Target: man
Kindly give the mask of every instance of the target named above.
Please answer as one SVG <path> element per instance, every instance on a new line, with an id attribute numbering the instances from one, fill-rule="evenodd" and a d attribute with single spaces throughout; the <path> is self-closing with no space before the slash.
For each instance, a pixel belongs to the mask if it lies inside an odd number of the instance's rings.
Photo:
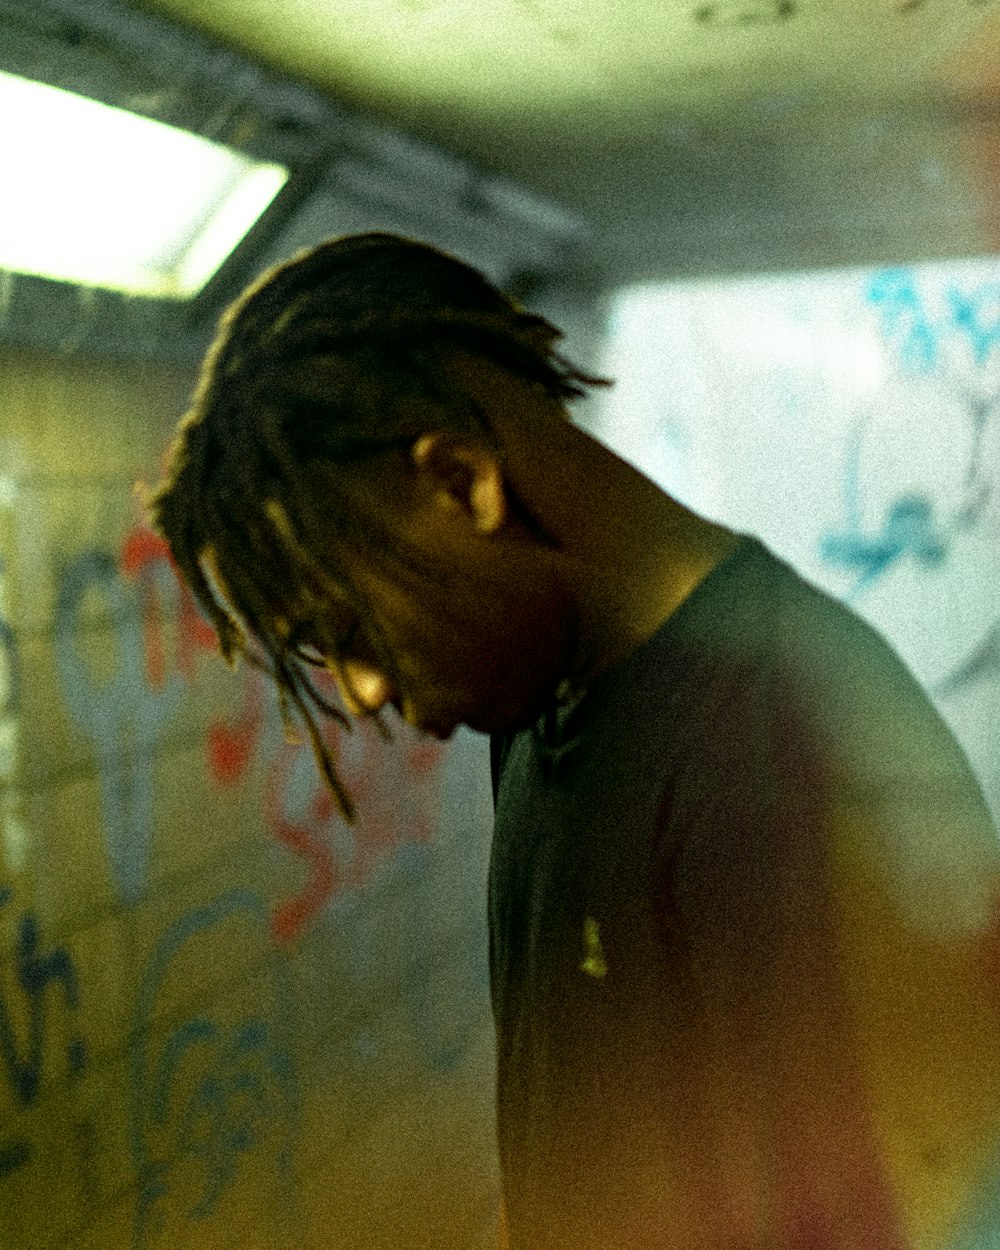
<path id="1" fill-rule="evenodd" d="M 378 716 L 388 705 L 424 731 L 445 738 L 461 723 L 491 735 L 496 809 L 489 906 L 504 1234 L 512 1250 L 956 1250 L 975 1233 L 1000 1156 L 1000 1015 L 997 842 L 965 757 L 920 688 L 885 642 L 848 610 L 807 585 L 756 541 L 696 516 L 566 419 L 566 403 L 596 383 L 553 351 L 557 329 L 522 310 L 461 262 L 412 241 L 375 233 L 334 240 L 265 276 L 226 317 L 151 512 L 230 657 L 241 651 L 272 673 L 287 704 L 299 709 L 347 819 L 353 809 L 315 725 L 318 714 L 340 715 L 308 678 L 313 663 L 333 673 L 350 716 Z"/>

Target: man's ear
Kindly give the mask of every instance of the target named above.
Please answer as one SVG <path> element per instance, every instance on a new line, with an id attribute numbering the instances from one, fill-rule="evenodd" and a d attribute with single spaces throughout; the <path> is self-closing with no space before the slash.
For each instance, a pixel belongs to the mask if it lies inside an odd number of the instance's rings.
<path id="1" fill-rule="evenodd" d="M 507 519 L 508 509 L 503 475 L 497 456 L 482 444 L 447 433 L 438 431 L 420 436 L 413 445 L 411 451 L 413 462 L 430 487 L 434 504 L 453 512 L 457 509 L 470 519 L 478 533 L 491 534 L 500 529 Z"/>

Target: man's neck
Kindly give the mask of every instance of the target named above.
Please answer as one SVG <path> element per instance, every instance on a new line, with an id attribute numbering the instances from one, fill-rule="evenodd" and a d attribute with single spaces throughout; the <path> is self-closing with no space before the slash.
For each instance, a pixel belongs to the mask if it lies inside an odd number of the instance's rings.
<path id="1" fill-rule="evenodd" d="M 649 638 L 738 543 L 740 535 L 689 510 L 596 439 L 565 420 L 534 429 L 530 447 L 505 438 L 507 472 L 513 489 L 557 549 L 564 574 L 579 611 L 580 639 L 572 680 L 585 682 L 618 662 Z"/>
<path id="2" fill-rule="evenodd" d="M 529 532 L 542 538 L 536 554 L 539 570 L 563 587 L 576 615 L 577 654 L 566 677 L 575 683 L 585 682 L 625 657 L 647 640 L 737 543 L 739 535 L 690 511 L 622 458 L 569 420 L 563 407 L 540 386 L 472 353 L 455 350 L 442 356 L 445 367 L 488 417 L 507 489 L 530 520 Z"/>

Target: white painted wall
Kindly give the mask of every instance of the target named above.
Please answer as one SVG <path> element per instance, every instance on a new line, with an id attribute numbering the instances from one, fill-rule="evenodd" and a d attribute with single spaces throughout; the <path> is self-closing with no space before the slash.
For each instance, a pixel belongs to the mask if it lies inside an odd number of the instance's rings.
<path id="1" fill-rule="evenodd" d="M 889 638 L 932 694 L 975 766 L 995 814 L 1000 810 L 1000 257 L 991 257 L 884 269 L 841 269 L 720 281 L 641 285 L 620 289 L 608 303 L 607 344 L 597 367 L 618 380 L 593 411 L 592 430 L 685 503 L 740 530 L 755 533 L 812 581 L 847 601 Z"/>

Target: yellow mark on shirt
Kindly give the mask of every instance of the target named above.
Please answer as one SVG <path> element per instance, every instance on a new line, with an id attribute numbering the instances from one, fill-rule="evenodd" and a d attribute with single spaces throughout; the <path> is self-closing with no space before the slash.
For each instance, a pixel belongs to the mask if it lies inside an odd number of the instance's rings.
<path id="1" fill-rule="evenodd" d="M 601 943 L 598 923 L 590 916 L 584 918 L 584 948 L 585 956 L 580 966 L 580 970 L 593 977 L 599 979 L 605 976 L 608 969 Z"/>

